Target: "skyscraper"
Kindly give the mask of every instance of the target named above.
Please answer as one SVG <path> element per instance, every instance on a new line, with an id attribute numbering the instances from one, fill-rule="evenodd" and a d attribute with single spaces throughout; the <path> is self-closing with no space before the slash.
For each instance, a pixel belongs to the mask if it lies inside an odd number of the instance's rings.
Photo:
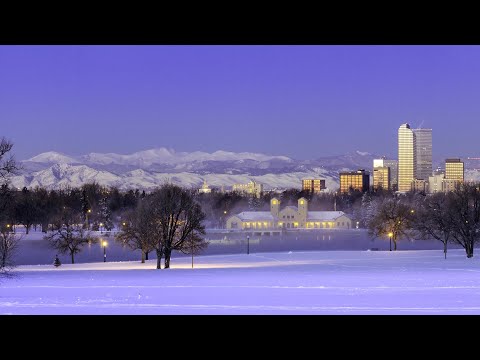
<path id="1" fill-rule="evenodd" d="M 416 147 L 416 179 L 428 180 L 430 176 L 432 176 L 433 169 L 432 168 L 432 129 L 412 129 L 415 135 Z"/>
<path id="2" fill-rule="evenodd" d="M 407 123 L 400 126 L 398 132 L 398 190 L 403 192 L 410 191 L 412 187 L 412 184 L 416 177 L 416 166 L 417 162 L 416 155 L 416 148 L 415 133 L 410 129 L 410 125 Z"/>
<path id="3" fill-rule="evenodd" d="M 398 160 L 388 160 L 384 157 L 380 159 L 373 159 L 374 175 L 374 184 L 377 184 L 378 188 L 378 181 L 375 180 L 375 168 L 385 167 L 389 168 L 388 177 L 388 185 L 389 185 L 388 189 L 394 191 L 398 190 Z M 382 187 L 387 190 L 385 183 L 386 182 L 382 182 Z M 383 179 L 383 181 L 387 179 Z"/>

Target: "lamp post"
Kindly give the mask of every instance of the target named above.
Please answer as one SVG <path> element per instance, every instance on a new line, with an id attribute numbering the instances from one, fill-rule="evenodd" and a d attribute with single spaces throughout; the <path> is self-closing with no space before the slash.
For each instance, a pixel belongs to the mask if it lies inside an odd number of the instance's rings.
<path id="1" fill-rule="evenodd" d="M 86 215 L 86 224 L 88 230 L 89 228 L 89 221 L 88 216 L 91 212 L 91 209 L 88 209 Z"/>
<path id="2" fill-rule="evenodd" d="M 102 242 L 102 243 L 104 251 L 104 262 L 106 262 L 106 249 L 107 243 L 104 239 Z"/>
<path id="3" fill-rule="evenodd" d="M 103 225 L 104 224 L 100 222 L 99 225 L 101 234 L 102 232 L 103 234 L 103 228 L 102 230 Z"/>
<path id="4" fill-rule="evenodd" d="M 247 256 L 249 253 L 249 237 L 247 234 Z"/>
<path id="5" fill-rule="evenodd" d="M 392 241 L 393 234 L 394 233 L 390 232 L 389 231 L 388 236 L 390 240 L 390 251 L 392 251 L 391 241 Z"/>

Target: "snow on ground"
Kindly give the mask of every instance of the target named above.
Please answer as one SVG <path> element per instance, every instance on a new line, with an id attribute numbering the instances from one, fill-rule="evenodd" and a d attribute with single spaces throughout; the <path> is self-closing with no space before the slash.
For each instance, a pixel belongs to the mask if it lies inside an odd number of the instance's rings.
<path id="1" fill-rule="evenodd" d="M 463 250 L 451 250 L 446 261 L 441 250 L 421 250 L 417 251 L 324 251 L 203 256 L 197 256 L 192 270 L 190 258 L 172 258 L 172 270 L 155 270 L 155 260 L 143 264 L 136 262 L 121 262 L 65 264 L 58 268 L 48 265 L 27 265 L 16 268 L 13 277 L 0 279 L 0 314 L 480 314 L 480 254 L 468 260 Z"/>

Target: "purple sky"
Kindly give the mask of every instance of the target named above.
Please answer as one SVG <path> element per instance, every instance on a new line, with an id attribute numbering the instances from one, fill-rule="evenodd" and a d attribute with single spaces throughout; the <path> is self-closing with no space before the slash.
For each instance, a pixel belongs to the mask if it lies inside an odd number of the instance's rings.
<path id="1" fill-rule="evenodd" d="M 308 159 L 360 150 L 396 157 L 397 129 L 404 122 L 433 129 L 433 157 L 480 156 L 478 141 L 480 130 L 480 46 L 0 46 L 0 135 L 13 140 L 16 159 L 24 159 L 46 151 L 57 151 L 73 155 L 95 152 L 130 153 L 155 147 L 166 147 L 181 151 L 214 151 L 219 150 L 260 152 Z"/>

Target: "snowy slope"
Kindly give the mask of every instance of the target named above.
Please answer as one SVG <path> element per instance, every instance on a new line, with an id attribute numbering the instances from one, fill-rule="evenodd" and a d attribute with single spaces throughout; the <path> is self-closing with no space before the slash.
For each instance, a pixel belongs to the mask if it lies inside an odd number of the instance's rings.
<path id="1" fill-rule="evenodd" d="M 78 163 L 78 161 L 73 157 L 67 156 L 57 152 L 52 151 L 48 152 L 42 153 L 27 160 L 26 161 L 38 163 L 64 163 L 69 164 L 74 163 Z"/>
<path id="2" fill-rule="evenodd" d="M 32 266 L 21 266 L 15 270 L 17 276 L 3 279 L 0 283 L 0 314 L 480 314 L 480 279 L 479 275 L 480 257 L 467 259 L 463 250 L 451 250 L 448 260 L 444 260 L 442 250 L 432 251 L 339 251 L 247 254 L 237 255 L 195 256 L 193 270 L 188 257 L 172 259 L 171 270 L 155 270 L 155 260 L 146 263 L 132 262 L 77 264 L 64 264 L 56 269 L 52 265 Z"/>
<path id="3" fill-rule="evenodd" d="M 56 164 L 43 170 L 37 171 L 30 174 L 25 174 L 12 177 L 11 184 L 16 188 L 41 186 L 50 189 L 66 186 L 78 187 L 85 183 L 95 182 L 107 186 L 116 186 L 123 190 L 135 188 L 149 190 L 167 182 L 186 187 L 200 188 L 205 179 L 210 186 L 223 187 L 229 188 L 236 183 L 246 183 L 252 180 L 264 184 L 265 189 L 280 188 L 301 188 L 301 180 L 306 177 L 321 177 L 326 179 L 326 185 L 328 189 L 334 189 L 338 187 L 338 182 L 331 172 L 320 169 L 316 171 L 287 173 L 283 174 L 268 174 L 257 176 L 246 174 L 199 174 L 190 172 L 170 173 L 155 172 L 138 169 L 118 175 L 105 171 L 96 170 L 84 165 Z"/>
<path id="4" fill-rule="evenodd" d="M 338 170 L 368 168 L 375 156 L 367 152 L 357 151 L 343 155 L 323 157 L 315 160 L 294 160 L 285 156 L 275 156 L 246 152 L 237 153 L 219 150 L 212 153 L 198 151 L 192 152 L 177 152 L 173 149 L 157 148 L 125 155 L 113 153 L 92 153 L 76 157 L 64 155 L 53 151 L 40 154 L 23 162 L 23 173 L 12 178 L 12 185 L 19 188 L 41 186 L 51 189 L 64 186 L 80 186 L 85 183 L 94 181 L 107 186 L 116 186 L 123 190 L 134 188 L 149 190 L 166 182 L 170 182 L 187 187 L 200 187 L 205 179 L 210 186 L 229 187 L 235 183 L 245 183 L 252 180 L 262 183 L 265 189 L 301 188 L 301 179 L 309 177 L 322 178 L 326 180 L 327 189 L 334 190 L 338 188 Z"/>

